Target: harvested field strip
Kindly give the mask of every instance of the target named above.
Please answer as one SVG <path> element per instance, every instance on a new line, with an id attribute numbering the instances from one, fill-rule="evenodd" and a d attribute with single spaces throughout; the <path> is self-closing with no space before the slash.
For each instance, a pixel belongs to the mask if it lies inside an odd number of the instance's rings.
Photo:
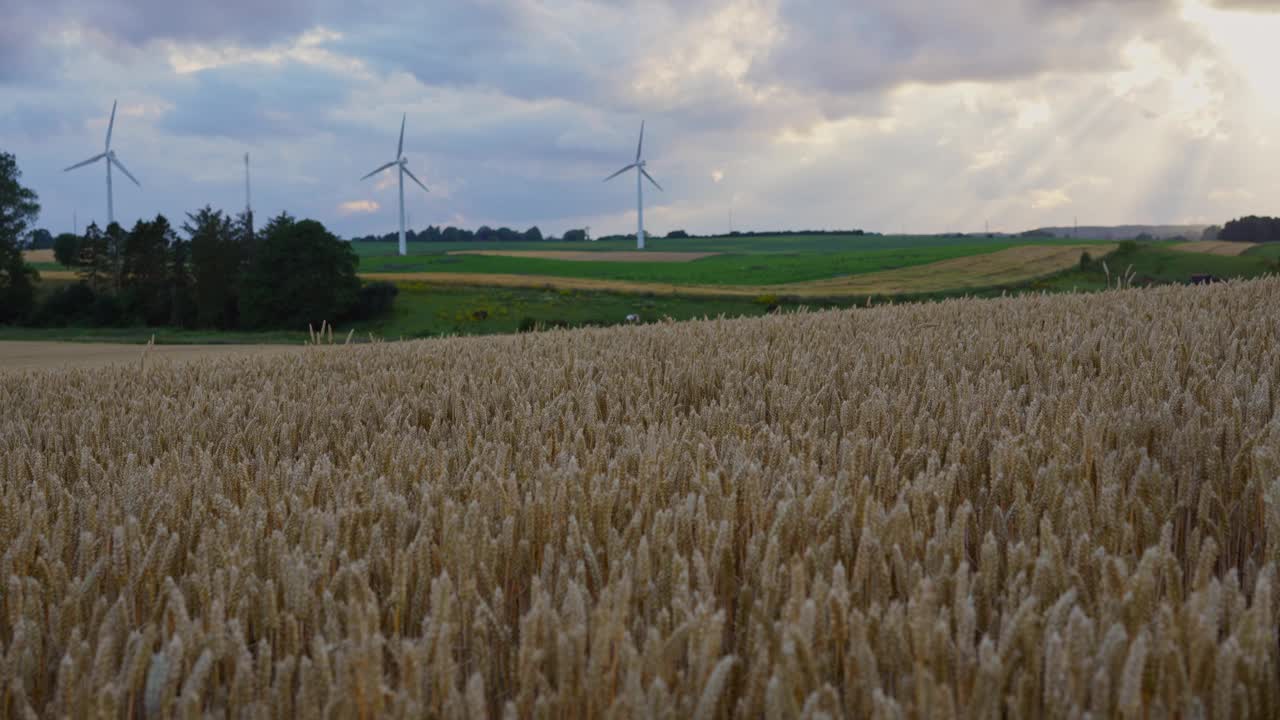
<path id="1" fill-rule="evenodd" d="M 1200 253 L 1227 256 L 1239 256 L 1258 245 L 1254 243 L 1215 241 L 1198 241 L 1171 245 L 1172 249 L 1184 252 Z"/>
<path id="2" fill-rule="evenodd" d="M 79 279 L 78 272 L 71 270 L 38 270 L 41 279 L 55 280 L 64 281 L 69 280 L 73 281 Z"/>
<path id="3" fill-rule="evenodd" d="M 925 293 L 956 289 L 976 289 L 1024 282 L 1068 269 L 1079 262 L 1080 254 L 1086 250 L 1100 258 L 1116 246 L 1095 244 L 1076 246 L 1022 246 L 976 256 L 952 259 L 924 265 L 839 278 L 788 284 L 744 286 L 681 285 L 586 278 L 467 273 L 390 273 L 368 274 L 363 277 L 397 282 L 425 282 L 446 285 L 544 288 L 699 296 L 754 296 L 772 294 L 802 297 L 835 297 L 874 294 L 898 294 Z"/>
<path id="4" fill-rule="evenodd" d="M 56 262 L 53 250 L 49 249 L 41 249 L 39 250 L 27 250 L 22 253 L 24 261 L 31 263 L 51 263 Z"/>
<path id="5" fill-rule="evenodd" d="M 580 262 L 649 262 L 680 263 L 689 262 L 720 254 L 715 252 L 672 252 L 650 251 L 540 251 L 500 250 L 465 250 L 463 251 L 450 251 L 448 255 L 468 255 L 547 259 Z"/>
<path id="6" fill-rule="evenodd" d="M 1280 323 L 1258 310 L 1280 303 L 1280 279 L 1208 286 L 926 304 L 736 320 L 301 350 L 284 356 L 0 376 L 0 664 L 5 715 L 16 717 L 1214 717 L 1280 717 L 1280 419 Z"/>
<path id="7" fill-rule="evenodd" d="M 826 295 L 899 294 L 933 292 L 958 289 L 976 289 L 1024 282 L 1066 270 L 1078 265 L 1082 253 L 1086 251 L 1096 258 L 1104 256 L 1115 249 L 1115 245 L 1066 246 L 1021 246 L 986 255 L 957 258 L 924 265 L 855 276 L 788 285 L 779 289 L 788 294 L 793 294 L 791 288 L 799 289 L 803 294 Z"/>
<path id="8" fill-rule="evenodd" d="M 297 346 L 275 345 L 156 345 L 149 348 L 139 344 L 7 341 L 0 341 L 0 370 L 22 370 L 52 368 L 94 368 L 115 365 L 139 366 L 144 363 L 199 360 L 262 355 L 276 355 L 300 350 Z"/>

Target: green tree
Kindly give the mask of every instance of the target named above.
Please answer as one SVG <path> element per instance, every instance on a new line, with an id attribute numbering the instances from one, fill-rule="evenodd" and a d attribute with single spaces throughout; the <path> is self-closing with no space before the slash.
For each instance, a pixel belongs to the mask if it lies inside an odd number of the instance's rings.
<path id="1" fill-rule="evenodd" d="M 173 229 L 163 215 L 159 215 L 152 221 L 138 221 L 126 237 L 120 259 L 121 269 L 121 298 L 127 314 L 150 325 L 163 325 L 170 319 L 171 289 L 169 279 L 169 249 L 175 238 Z"/>
<path id="2" fill-rule="evenodd" d="M 587 239 L 586 231 L 581 229 L 572 229 L 570 230 L 566 230 L 563 236 L 563 240 L 566 242 L 585 242 Z"/>
<path id="3" fill-rule="evenodd" d="M 21 172 L 12 153 L 0 153 L 0 323 L 14 322 L 26 318 L 34 306 L 35 284 L 39 274 L 23 259 L 20 242 L 39 214 L 40 207 L 36 193 L 20 184 Z"/>
<path id="4" fill-rule="evenodd" d="M 227 329 L 236 327 L 238 316 L 238 288 L 241 279 L 244 248 L 237 236 L 236 228 L 232 220 L 222 212 L 207 206 L 194 213 L 188 213 L 183 229 L 190 241 L 196 323 L 200 326 Z"/>
<path id="5" fill-rule="evenodd" d="M 29 232 L 27 236 L 27 244 L 29 248 L 33 250 L 44 249 L 51 249 L 53 246 L 53 235 L 46 229 L 40 227 Z"/>
<path id="6" fill-rule="evenodd" d="M 53 245 L 53 249 L 55 260 L 65 267 L 72 267 L 76 265 L 80 249 L 81 238 L 71 233 L 61 233 L 55 239 Z"/>
<path id="7" fill-rule="evenodd" d="M 86 227 L 84 236 L 80 239 L 79 250 L 75 264 L 79 268 L 78 273 L 80 280 L 97 295 L 108 290 L 113 283 L 113 270 L 108 239 L 95 222 Z"/>
<path id="8" fill-rule="evenodd" d="M 122 289 L 122 256 L 129 233 L 119 223 L 113 222 L 107 226 L 104 235 L 106 246 L 106 265 L 113 290 L 117 293 Z"/>
<path id="9" fill-rule="evenodd" d="M 170 315 L 169 324 L 178 327 L 190 327 L 196 324 L 197 311 L 193 290 L 193 281 L 190 264 L 191 242 L 175 238 L 172 247 L 168 277 L 170 288 Z"/>
<path id="10" fill-rule="evenodd" d="M 261 240 L 241 287 L 241 320 L 246 327 L 299 329 L 309 324 L 317 326 L 323 321 L 333 323 L 346 317 L 355 308 L 360 289 L 360 282 L 356 273 L 358 258 L 349 245 L 336 237 L 316 220 L 299 220 L 283 214 L 268 223 L 261 233 Z"/>

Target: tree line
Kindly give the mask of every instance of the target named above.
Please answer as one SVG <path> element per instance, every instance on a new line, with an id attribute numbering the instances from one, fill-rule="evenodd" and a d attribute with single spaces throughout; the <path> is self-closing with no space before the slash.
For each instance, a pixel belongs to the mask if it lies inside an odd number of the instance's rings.
<path id="1" fill-rule="evenodd" d="M 1236 242 L 1263 243 L 1280 242 L 1280 218 L 1263 216 L 1248 216 L 1229 221 L 1221 229 L 1211 228 L 1217 230 L 1215 239 L 1223 241 Z M 1210 239 L 1207 230 L 1205 239 Z"/>
<path id="2" fill-rule="evenodd" d="M 523 232 L 504 227 L 494 229 L 484 225 L 474 231 L 467 229 L 449 226 L 443 228 L 433 225 L 420 232 L 411 229 L 406 231 L 406 242 L 436 242 L 455 243 L 478 242 L 529 242 L 558 241 L 556 237 L 544 237 L 540 229 L 535 226 Z M 351 242 L 398 242 L 398 233 L 389 233 L 381 235 L 368 235 L 351 238 Z"/>
<path id="3" fill-rule="evenodd" d="M 252 214 L 230 215 L 209 206 L 188 214 L 180 229 L 162 215 L 139 221 L 129 230 L 114 222 L 104 229 L 93 223 L 81 235 L 63 234 L 51 242 L 57 262 L 76 272 L 76 281 L 38 293 L 39 273 L 22 258 L 22 240 L 41 210 L 35 193 L 19 184 L 21 175 L 12 154 L 0 153 L 0 323 L 40 326 L 126 326 L 137 325 L 222 329 L 300 329 L 307 326 L 371 318 L 389 309 L 397 292 L 389 283 L 362 284 L 357 274 L 358 258 L 353 249 L 317 221 L 282 214 L 270 220 L 261 231 L 255 231 Z"/>
<path id="4" fill-rule="evenodd" d="M 504 227 L 494 229 L 484 225 L 474 231 L 453 226 L 441 227 L 432 225 L 420 232 L 411 229 L 406 231 L 406 242 L 480 243 L 511 242 L 584 242 L 592 240 L 588 228 L 567 229 L 562 236 L 544 235 L 538 227 L 534 226 L 523 232 Z M 877 234 L 858 229 L 847 230 L 761 231 L 734 231 L 727 234 L 696 235 L 678 228 L 667 233 L 664 237 L 668 239 L 690 239 L 724 237 L 860 236 Z M 379 235 L 370 234 L 351 238 L 352 242 L 364 243 L 371 242 L 398 242 L 398 232 Z M 635 240 L 635 233 L 606 235 L 595 239 L 602 241 Z M 658 236 L 646 230 L 646 238 L 651 239 Z"/>

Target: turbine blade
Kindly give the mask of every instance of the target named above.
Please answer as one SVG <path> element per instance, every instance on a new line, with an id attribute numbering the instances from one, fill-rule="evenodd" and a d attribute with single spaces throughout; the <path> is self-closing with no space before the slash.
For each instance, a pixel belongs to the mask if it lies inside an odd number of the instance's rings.
<path id="1" fill-rule="evenodd" d="M 612 179 L 637 166 L 634 162 L 623 168 L 606 178 L 605 178 L 603 182 L 606 182 Z"/>
<path id="2" fill-rule="evenodd" d="M 430 192 L 428 188 L 417 178 L 413 174 L 407 167 L 401 166 L 404 173 L 422 188 L 425 192 Z"/>
<path id="3" fill-rule="evenodd" d="M 79 168 L 93 163 L 105 157 L 105 153 L 101 153 L 86 160 L 68 167 L 64 169 L 64 172 Z"/>
<path id="4" fill-rule="evenodd" d="M 636 156 L 636 162 L 638 163 L 641 158 L 642 149 L 644 134 L 645 122 L 643 119 L 642 122 Z"/>
<path id="5" fill-rule="evenodd" d="M 398 160 L 402 157 L 405 123 L 408 114 L 402 114 L 402 125 L 400 131 L 399 141 L 398 146 L 396 159 Z"/>
<path id="6" fill-rule="evenodd" d="M 117 104 L 118 101 L 113 100 L 113 106 L 110 117 L 108 129 L 105 142 L 105 150 L 109 150 L 112 135 Z"/>
<path id="7" fill-rule="evenodd" d="M 391 161 L 378 168 L 371 172 L 361 178 L 361 180 L 367 179 L 387 169 L 396 165 L 396 161 Z"/>
<path id="8" fill-rule="evenodd" d="M 141 189 L 141 184 L 125 167 L 114 155 L 108 157 L 108 161 L 113 164 Z"/>
<path id="9" fill-rule="evenodd" d="M 647 172 L 644 168 L 641 168 L 640 171 L 655 187 L 661 191 L 665 191 Z"/>

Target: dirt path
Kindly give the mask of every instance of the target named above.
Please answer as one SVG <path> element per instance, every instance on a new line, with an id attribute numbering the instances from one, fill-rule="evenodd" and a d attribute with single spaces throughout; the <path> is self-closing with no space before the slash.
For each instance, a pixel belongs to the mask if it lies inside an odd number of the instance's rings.
<path id="1" fill-rule="evenodd" d="M 54 368 L 93 368 L 141 363 L 145 349 L 147 363 L 172 361 L 179 362 L 212 358 L 282 354 L 301 350 L 302 346 L 282 345 L 157 345 L 147 349 L 145 345 L 131 344 L 25 341 L 0 341 L 0 370 L 24 370 Z"/>

